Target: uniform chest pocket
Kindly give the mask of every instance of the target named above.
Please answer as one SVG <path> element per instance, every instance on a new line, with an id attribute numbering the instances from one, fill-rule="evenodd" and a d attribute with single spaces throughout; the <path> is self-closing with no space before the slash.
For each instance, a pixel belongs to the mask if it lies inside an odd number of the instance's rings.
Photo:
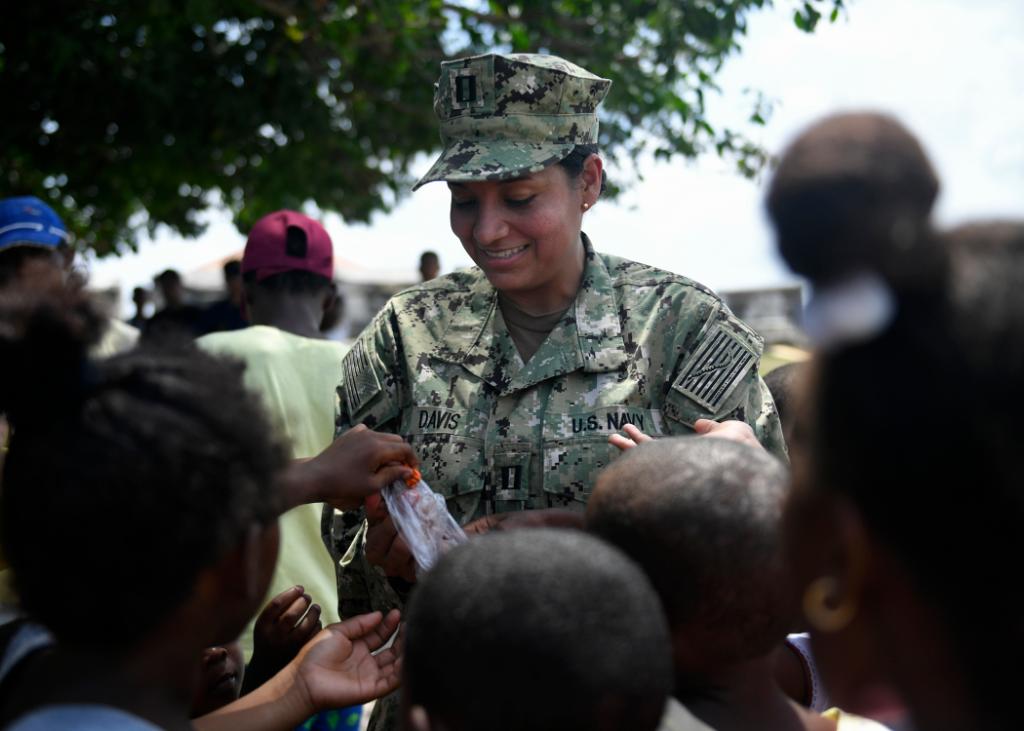
<path id="1" fill-rule="evenodd" d="M 552 507 L 583 507 L 591 495 L 598 474 L 618 456 L 619 450 L 608 443 L 608 436 L 618 433 L 627 425 L 632 425 L 651 437 L 658 437 L 664 433 L 660 411 L 654 409 L 618 404 L 585 411 L 565 413 L 548 413 L 545 424 L 544 457 L 542 486 L 548 505 Z"/>
<path id="2" fill-rule="evenodd" d="M 478 512 L 486 477 L 486 467 L 483 438 L 473 433 L 470 412 L 433 407 L 412 407 L 404 414 L 402 434 L 412 446 L 420 462 L 420 470 L 424 480 L 432 489 L 446 498 L 449 510 L 460 523 L 468 522 Z"/>
<path id="3" fill-rule="evenodd" d="M 572 438 L 551 440 L 544 443 L 543 490 L 548 507 L 563 507 L 583 509 L 593 489 L 597 476 L 620 452 L 607 442 L 607 434 L 602 433 L 598 436 L 579 436 Z"/>

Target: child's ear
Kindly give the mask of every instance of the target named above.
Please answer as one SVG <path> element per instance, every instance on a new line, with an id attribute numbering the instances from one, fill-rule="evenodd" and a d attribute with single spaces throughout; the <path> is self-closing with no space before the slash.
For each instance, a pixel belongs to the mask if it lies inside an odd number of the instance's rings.
<path id="1" fill-rule="evenodd" d="M 335 305 L 339 298 L 339 295 L 336 283 L 332 282 L 329 288 L 324 290 L 321 305 L 321 309 L 323 313 L 329 312 Z"/>

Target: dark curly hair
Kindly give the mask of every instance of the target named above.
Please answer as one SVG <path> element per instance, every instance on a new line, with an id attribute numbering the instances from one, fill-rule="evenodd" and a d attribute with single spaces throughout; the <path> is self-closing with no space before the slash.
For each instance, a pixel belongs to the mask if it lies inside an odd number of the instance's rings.
<path id="1" fill-rule="evenodd" d="M 15 587 L 26 610 L 50 628 L 60 641 L 79 645 L 129 646 L 154 628 L 187 597 L 200 570 L 218 560 L 253 523 L 270 523 L 278 513 L 275 479 L 286 463 L 285 451 L 275 441 L 257 399 L 242 386 L 241 366 L 219 361 L 187 345 L 147 346 L 102 362 L 92 362 L 85 354 L 100 332 L 101 320 L 82 296 L 70 293 L 46 300 L 9 292 L 0 297 L 0 412 L 7 413 L 14 430 L 3 470 L 0 522 L 3 551 L 13 571 Z"/>

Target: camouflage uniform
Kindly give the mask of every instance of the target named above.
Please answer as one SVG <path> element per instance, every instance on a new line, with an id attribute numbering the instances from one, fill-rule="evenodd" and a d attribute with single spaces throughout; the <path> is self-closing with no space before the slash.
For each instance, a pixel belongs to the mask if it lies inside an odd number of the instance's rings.
<path id="1" fill-rule="evenodd" d="M 343 362 L 338 434 L 356 424 L 403 435 L 415 448 L 425 482 L 447 498 L 449 510 L 462 524 L 492 513 L 556 507 L 583 510 L 598 473 L 618 454 L 607 438 L 629 423 L 654 436 L 690 433 L 697 418 L 738 419 L 749 423 L 767 449 L 784 456 L 780 424 L 770 395 L 757 374 L 762 340 L 732 314 L 712 292 L 686 278 L 616 257 L 597 254 L 584 234 L 584 273 L 574 302 L 527 363 L 523 362 L 505 324 L 495 290 L 478 267 L 442 277 L 396 294 L 363 332 Z M 565 157 L 577 145 L 597 139 L 596 107 L 610 83 L 564 61 L 550 57 L 490 55 L 443 64 L 435 104 L 447 149 L 422 181 L 501 179 L 539 170 Z M 339 563 L 340 612 L 343 616 L 401 605 L 403 601 L 377 567 L 368 566 L 363 553 L 366 525 L 359 511 L 327 526 Z M 387 715 L 375 728 L 393 728 L 394 702 L 378 704 Z"/>
<path id="2" fill-rule="evenodd" d="M 765 446 L 781 456 L 784 452 L 775 406 L 756 372 L 762 345 L 760 338 L 734 316 L 711 291 L 683 277 L 615 257 L 596 254 L 585 236 L 585 272 L 574 304 L 529 361 L 524 365 L 504 323 L 495 290 L 477 268 L 442 277 L 395 295 L 367 328 L 344 360 L 339 433 L 358 423 L 402 435 L 415 447 L 425 481 L 448 498 L 450 512 L 463 523 L 491 513 L 553 507 L 584 508 L 598 472 L 618 453 L 606 439 L 629 423 L 652 435 L 691 433 L 696 418 L 737 419 L 749 423 Z M 369 590 L 345 580 L 344 615 L 368 609 Z"/>

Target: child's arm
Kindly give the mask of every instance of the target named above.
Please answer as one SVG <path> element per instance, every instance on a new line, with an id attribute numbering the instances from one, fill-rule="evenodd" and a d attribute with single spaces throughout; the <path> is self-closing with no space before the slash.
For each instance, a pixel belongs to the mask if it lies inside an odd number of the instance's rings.
<path id="1" fill-rule="evenodd" d="M 400 617 L 396 609 L 383 618 L 378 611 L 328 626 L 303 648 L 297 657 L 267 683 L 235 702 L 193 721 L 194 728 L 200 731 L 232 731 L 241 727 L 251 731 L 290 731 L 318 711 L 356 705 L 392 692 L 399 686 L 401 667 L 401 637 L 389 648 L 379 651 L 398 628 Z"/>
<path id="2" fill-rule="evenodd" d="M 365 497 L 380 491 L 383 487 L 397 480 L 403 480 L 411 474 L 418 461 L 410 445 L 399 436 L 370 430 L 358 424 L 344 433 L 315 458 L 293 461 L 284 477 L 285 510 L 302 504 L 324 502 L 342 510 L 351 510 L 359 507 Z"/>

